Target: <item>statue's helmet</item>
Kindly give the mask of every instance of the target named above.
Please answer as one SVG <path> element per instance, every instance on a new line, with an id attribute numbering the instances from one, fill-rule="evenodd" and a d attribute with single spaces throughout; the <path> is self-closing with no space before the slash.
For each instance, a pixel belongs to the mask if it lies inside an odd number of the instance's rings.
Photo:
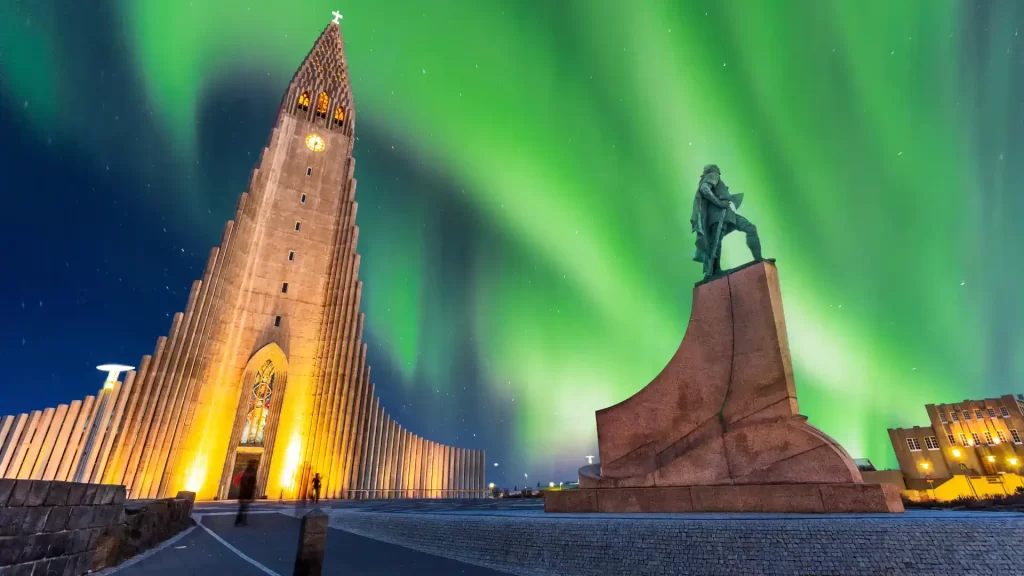
<path id="1" fill-rule="evenodd" d="M 714 164 L 709 164 L 704 166 L 703 175 L 706 175 L 713 172 L 719 174 L 721 174 L 720 170 L 718 166 Z"/>

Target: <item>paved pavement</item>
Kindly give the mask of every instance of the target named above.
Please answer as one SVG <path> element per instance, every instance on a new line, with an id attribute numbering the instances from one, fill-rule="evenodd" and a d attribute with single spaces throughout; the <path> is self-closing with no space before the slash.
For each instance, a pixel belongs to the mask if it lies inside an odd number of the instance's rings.
<path id="1" fill-rule="evenodd" d="M 301 506 L 268 504 L 254 506 L 247 527 L 234 527 L 234 506 L 229 504 L 197 505 L 196 515 L 200 523 L 187 534 L 151 553 L 107 572 L 121 576 L 177 576 L 194 574 L 203 576 L 250 575 L 291 575 L 298 543 L 299 517 L 310 508 Z M 396 575 L 423 575 L 508 576 L 503 572 L 489 569 L 334 529 L 329 529 L 325 557 L 325 572 L 359 576 Z"/>

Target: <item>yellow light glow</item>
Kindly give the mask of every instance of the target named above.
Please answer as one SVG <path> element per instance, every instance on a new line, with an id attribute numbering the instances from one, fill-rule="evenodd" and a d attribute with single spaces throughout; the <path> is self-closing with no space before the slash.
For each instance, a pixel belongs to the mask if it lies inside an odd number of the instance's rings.
<path id="1" fill-rule="evenodd" d="M 191 492 L 198 494 L 205 481 L 206 473 L 206 464 L 207 460 L 205 454 L 201 454 L 196 457 L 185 478 L 184 489 Z"/>
<path id="2" fill-rule="evenodd" d="M 294 434 L 291 438 L 288 448 L 285 455 L 285 462 L 281 472 L 280 485 L 282 488 L 290 493 L 294 490 L 295 476 L 301 455 L 301 439 L 298 434 Z"/>
<path id="3" fill-rule="evenodd" d="M 926 462 L 922 462 L 921 461 L 920 466 L 922 469 L 927 471 L 930 467 L 930 464 Z"/>
<path id="4" fill-rule="evenodd" d="M 990 455 L 986 457 L 988 461 L 994 463 L 996 460 L 995 456 Z"/>
<path id="5" fill-rule="evenodd" d="M 489 489 L 493 490 L 495 488 L 495 484 L 493 482 L 489 484 Z"/>
<path id="6" fill-rule="evenodd" d="M 322 137 L 316 134 L 310 134 L 306 137 L 305 142 L 309 149 L 315 152 L 320 152 L 324 151 L 326 146 L 325 142 Z"/>
<path id="7" fill-rule="evenodd" d="M 962 452 L 958 449 L 953 449 L 952 451 L 952 455 L 957 458 L 959 458 L 962 456 Z"/>
<path id="8" fill-rule="evenodd" d="M 553 488 L 554 486 L 554 482 L 549 482 L 549 488 Z"/>
<path id="9" fill-rule="evenodd" d="M 1009 458 L 1008 461 L 1009 464 L 1013 466 L 1016 466 L 1018 463 L 1018 459 L 1016 458 Z"/>

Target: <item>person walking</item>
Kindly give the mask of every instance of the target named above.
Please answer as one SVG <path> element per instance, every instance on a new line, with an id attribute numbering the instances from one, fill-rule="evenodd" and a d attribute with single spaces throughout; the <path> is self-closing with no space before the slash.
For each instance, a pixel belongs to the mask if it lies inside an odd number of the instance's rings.
<path id="1" fill-rule="evenodd" d="M 235 526 L 243 526 L 247 525 L 248 511 L 250 505 L 255 496 L 256 486 L 256 462 L 250 461 L 247 465 L 244 471 L 240 473 L 236 480 L 239 486 L 238 514 L 236 515 Z"/>
<path id="2" fill-rule="evenodd" d="M 312 482 L 313 492 L 313 502 L 314 504 L 318 503 L 321 487 L 321 477 L 319 473 L 316 473 L 313 478 Z"/>

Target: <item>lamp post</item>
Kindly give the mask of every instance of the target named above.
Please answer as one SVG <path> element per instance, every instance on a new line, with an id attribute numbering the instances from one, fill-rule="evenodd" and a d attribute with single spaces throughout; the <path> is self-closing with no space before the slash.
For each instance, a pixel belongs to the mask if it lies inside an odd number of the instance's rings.
<path id="1" fill-rule="evenodd" d="M 962 461 L 963 457 L 962 451 L 955 447 L 952 451 L 952 455 L 958 460 L 960 469 L 963 473 L 970 489 L 975 499 L 979 499 L 971 479 L 968 473 L 966 464 Z"/>

